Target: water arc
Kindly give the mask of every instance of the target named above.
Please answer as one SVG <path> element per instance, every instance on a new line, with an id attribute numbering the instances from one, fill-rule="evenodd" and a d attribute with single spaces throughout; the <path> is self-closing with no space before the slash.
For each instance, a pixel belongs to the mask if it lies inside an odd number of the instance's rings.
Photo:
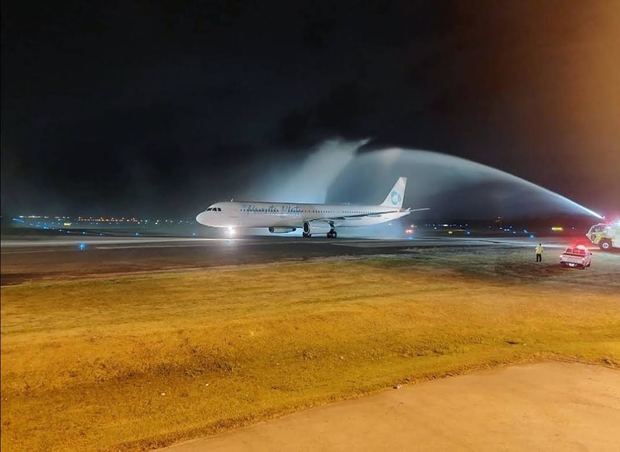
<path id="1" fill-rule="evenodd" d="M 559 214 L 591 216 L 601 218 L 597 213 L 559 194 L 519 177 L 489 166 L 455 156 L 429 151 L 399 148 L 390 148 L 366 152 L 358 152 L 341 170 L 331 183 L 327 192 L 326 202 L 378 203 L 399 176 L 407 176 L 409 181 L 405 201 L 406 207 L 432 207 L 435 216 L 451 218 L 491 218 L 499 215 L 507 217 L 534 217 Z"/>

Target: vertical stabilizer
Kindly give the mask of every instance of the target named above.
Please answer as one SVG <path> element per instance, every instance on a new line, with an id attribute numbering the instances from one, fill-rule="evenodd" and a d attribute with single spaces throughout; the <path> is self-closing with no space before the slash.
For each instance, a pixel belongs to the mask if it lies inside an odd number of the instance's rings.
<path id="1" fill-rule="evenodd" d="M 407 181 L 407 177 L 400 177 L 395 184 L 391 190 L 388 194 L 381 206 L 397 208 L 402 208 L 406 185 Z"/>

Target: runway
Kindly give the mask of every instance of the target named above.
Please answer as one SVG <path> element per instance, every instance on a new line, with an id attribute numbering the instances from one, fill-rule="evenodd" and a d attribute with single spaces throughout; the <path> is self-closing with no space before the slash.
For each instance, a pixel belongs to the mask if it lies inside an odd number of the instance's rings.
<path id="1" fill-rule="evenodd" d="M 302 239 L 298 237 L 261 237 L 225 239 L 216 238 L 138 237 L 12 237 L 3 239 L 1 243 L 1 281 L 3 285 L 44 278 L 67 277 L 152 271 L 165 271 L 231 265 L 252 264 L 333 257 L 409 254 L 421 250 L 452 248 L 458 250 L 474 247 L 500 248 L 533 247 L 537 240 L 525 238 L 499 238 L 495 237 L 455 238 L 435 237 L 398 240 L 378 239 L 341 239 L 331 240 L 323 238 Z M 568 240 L 545 239 L 545 246 L 549 248 L 562 248 Z"/>
<path id="2" fill-rule="evenodd" d="M 214 238 L 160 237 L 133 237 L 60 236 L 56 237 L 14 238 L 3 239 L 1 243 L 2 254 L 9 254 L 17 252 L 46 252 L 55 251 L 59 248 L 74 248 L 78 252 L 80 243 L 92 249 L 114 249 L 200 247 L 245 246 L 265 246 L 270 248 L 284 245 L 289 246 L 306 245 L 314 247 L 335 246 L 362 248 L 387 248 L 451 246 L 530 246 L 537 240 L 528 238 L 509 238 L 487 237 L 457 238 L 435 237 L 398 239 L 388 238 L 344 238 L 338 239 L 286 237 Z M 559 245 L 567 240 L 545 239 L 546 244 Z"/>

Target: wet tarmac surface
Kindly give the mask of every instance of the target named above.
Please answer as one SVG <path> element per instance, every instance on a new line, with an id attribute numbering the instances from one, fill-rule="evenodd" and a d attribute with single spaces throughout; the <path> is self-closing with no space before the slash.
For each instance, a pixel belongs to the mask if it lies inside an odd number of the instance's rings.
<path id="1" fill-rule="evenodd" d="M 72 237 L 57 237 L 25 238 L 14 237 L 2 240 L 1 257 L 2 286 L 35 279 L 156 271 L 191 269 L 227 265 L 253 264 L 335 257 L 410 254 L 418 249 L 428 253 L 434 249 L 478 247 L 496 248 L 533 247 L 537 239 L 519 238 L 436 238 L 394 240 L 372 239 L 333 239 L 317 238 L 305 239 L 293 237 L 266 237 L 221 239 L 158 237 L 87 237 L 83 239 Z M 545 240 L 545 246 L 560 248 L 566 244 L 566 239 Z"/>

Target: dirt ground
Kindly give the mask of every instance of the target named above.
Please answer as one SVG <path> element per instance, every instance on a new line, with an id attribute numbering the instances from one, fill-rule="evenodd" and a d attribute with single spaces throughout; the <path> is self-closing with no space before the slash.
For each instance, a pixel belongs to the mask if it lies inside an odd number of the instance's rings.
<path id="1" fill-rule="evenodd" d="M 569 363 L 543 363 L 504 368 L 413 385 L 402 386 L 399 390 L 388 390 L 375 395 L 308 410 L 214 437 L 190 441 L 165 449 L 171 452 L 223 451 L 314 450 L 328 451 L 361 450 L 505 450 L 619 451 L 620 445 L 620 371 L 597 366 Z"/>

